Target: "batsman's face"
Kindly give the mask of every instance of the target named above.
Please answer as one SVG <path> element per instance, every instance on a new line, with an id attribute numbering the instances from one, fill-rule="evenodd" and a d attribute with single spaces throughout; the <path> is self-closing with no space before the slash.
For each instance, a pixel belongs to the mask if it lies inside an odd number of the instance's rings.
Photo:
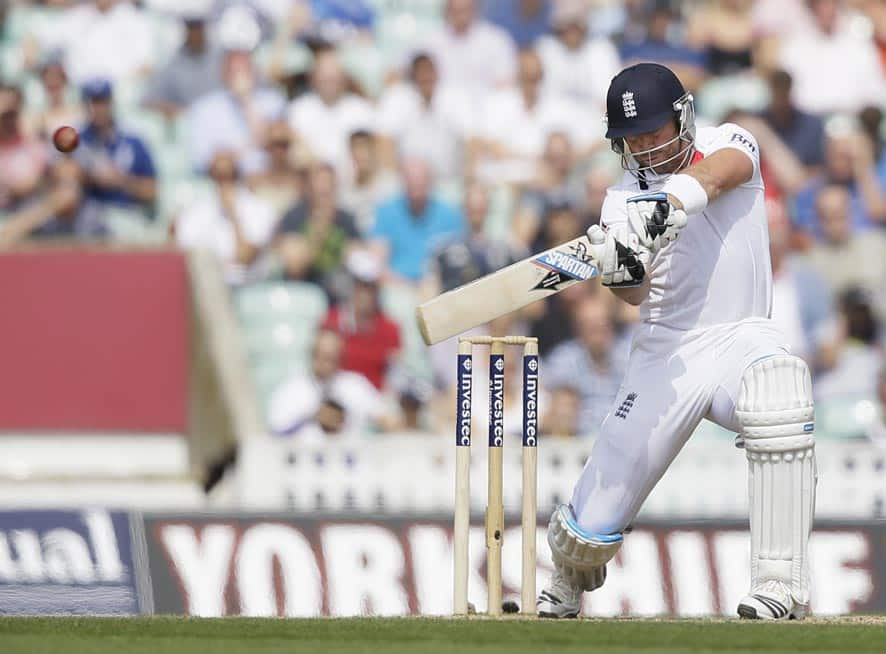
<path id="1" fill-rule="evenodd" d="M 655 168 L 655 172 L 659 174 L 674 172 L 681 162 L 681 158 L 677 156 L 685 145 L 677 136 L 677 126 L 669 120 L 666 124 L 654 131 L 632 136 L 625 137 L 625 142 L 630 152 L 640 165 L 656 167 L 662 164 L 661 168 Z"/>

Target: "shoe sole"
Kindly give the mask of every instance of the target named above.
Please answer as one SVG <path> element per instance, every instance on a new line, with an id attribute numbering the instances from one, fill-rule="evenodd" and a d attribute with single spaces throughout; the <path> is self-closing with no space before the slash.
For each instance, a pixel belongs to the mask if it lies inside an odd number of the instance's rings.
<path id="1" fill-rule="evenodd" d="M 756 620 L 761 619 L 758 614 L 756 609 L 751 606 L 740 604 L 737 609 L 737 614 L 743 619 L 751 619 Z M 787 617 L 788 620 L 799 620 L 800 618 L 792 612 Z M 773 619 L 773 621 L 777 621 L 779 619 Z M 785 618 L 781 618 L 783 621 Z"/>
<path id="2" fill-rule="evenodd" d="M 739 616 L 744 619 L 760 619 L 755 608 L 749 605 L 739 604 L 737 611 Z"/>
<path id="3" fill-rule="evenodd" d="M 538 618 L 557 619 L 574 619 L 578 617 L 578 612 L 563 615 L 559 615 L 554 613 L 540 611 L 538 614 Z"/>

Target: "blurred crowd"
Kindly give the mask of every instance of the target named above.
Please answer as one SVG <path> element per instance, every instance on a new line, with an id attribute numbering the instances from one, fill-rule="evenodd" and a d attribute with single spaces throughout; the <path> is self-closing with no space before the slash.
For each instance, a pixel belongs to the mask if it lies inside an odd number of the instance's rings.
<path id="1" fill-rule="evenodd" d="M 307 0 L 8 0 L 0 11 L 0 248 L 59 238 L 125 242 L 167 242 L 215 253 L 234 295 L 253 284 L 286 283 L 320 288 L 330 308 L 310 338 L 308 363 L 289 369 L 267 398 L 269 422 L 277 433 L 308 438 L 371 431 L 445 432 L 452 421 L 454 346 L 415 349 L 411 313 L 389 314 L 385 298 L 398 297 L 414 303 L 581 234 L 598 219 L 605 190 L 622 172 L 603 135 L 605 88 L 619 68 L 641 60 L 668 64 L 695 95 L 699 124 L 737 122 L 759 139 L 768 204 L 775 285 L 773 314 L 795 351 L 811 364 L 819 402 L 862 398 L 886 404 L 883 346 L 886 303 L 886 3 L 879 0 Z M 620 384 L 637 312 L 588 282 L 489 326 L 489 332 L 538 335 L 542 356 L 541 434 L 564 437 L 595 432 Z M 69 156 L 51 150 L 50 135 L 65 123 L 79 127 L 81 146 Z M 519 378 L 511 372 L 506 393 L 518 398 Z M 519 429 L 516 401 L 507 429 Z M 875 421 L 872 433 L 886 434 L 885 423 Z"/>

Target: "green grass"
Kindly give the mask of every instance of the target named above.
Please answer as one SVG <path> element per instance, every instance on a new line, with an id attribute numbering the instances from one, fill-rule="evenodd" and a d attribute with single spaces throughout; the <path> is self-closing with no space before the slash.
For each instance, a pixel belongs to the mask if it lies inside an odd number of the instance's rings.
<path id="1" fill-rule="evenodd" d="M 479 618 L 466 620 L 408 618 L 394 619 L 202 619 L 161 617 L 153 618 L 0 618 L 0 651 L 4 654 L 106 654 L 223 654 L 243 652 L 300 654 L 313 651 L 325 654 L 375 652 L 390 654 L 467 654 L 471 652 L 511 654 L 614 652 L 661 652 L 670 653 L 699 652 L 886 652 L 886 623 L 879 617 L 774 624 L 740 622 L 735 620 L 588 620 L 560 622 L 511 619 L 496 621 Z"/>

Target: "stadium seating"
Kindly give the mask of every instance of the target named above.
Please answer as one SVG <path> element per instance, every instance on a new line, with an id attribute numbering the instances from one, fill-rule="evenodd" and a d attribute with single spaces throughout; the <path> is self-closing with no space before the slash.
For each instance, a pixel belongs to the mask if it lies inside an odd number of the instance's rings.
<path id="1" fill-rule="evenodd" d="M 328 302 L 323 292 L 317 286 L 296 282 L 269 282 L 245 286 L 237 290 L 234 296 L 236 309 L 245 337 L 249 359 L 261 407 L 266 411 L 270 394 L 293 372 L 306 369 L 310 347 L 316 329 L 328 310 Z"/>

